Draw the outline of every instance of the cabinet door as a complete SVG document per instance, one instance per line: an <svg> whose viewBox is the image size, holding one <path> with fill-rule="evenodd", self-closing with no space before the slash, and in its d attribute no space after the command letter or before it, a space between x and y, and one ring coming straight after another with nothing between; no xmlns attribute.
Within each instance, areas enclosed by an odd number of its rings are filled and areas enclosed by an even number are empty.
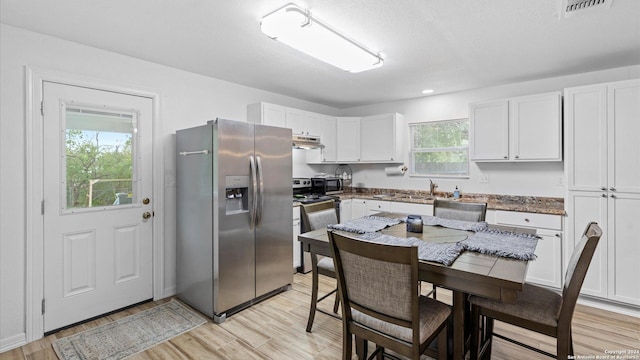
<svg viewBox="0 0 640 360"><path fill-rule="evenodd" d="M324 146L322 150L322 162L333 162L337 161L337 152L336 125L337 121L335 117L329 116L321 116L319 119L321 142Z"/></svg>
<svg viewBox="0 0 640 360"><path fill-rule="evenodd" d="M640 142L638 138L640 134L640 80L632 80L613 84L608 86L608 164L608 184L609 190L619 192L631 192L640 193Z"/></svg>
<svg viewBox="0 0 640 360"><path fill-rule="evenodd" d="M425 215L429 216L433 215L433 206L426 204L409 203L401 202L391 202L390 207L390 211L399 213L415 215Z"/></svg>
<svg viewBox="0 0 640 360"><path fill-rule="evenodd" d="M538 242L536 248L535 253L537 257L535 260L529 262L527 272L527 276L526 281L558 289L562 287L563 276L562 265L562 236L561 232L542 229L538 229L537 234L541 237Z"/></svg>
<svg viewBox="0 0 640 360"><path fill-rule="evenodd" d="M381 212L390 211L390 205L391 203L387 201L367 200L366 204L367 212L368 215L372 215Z"/></svg>
<svg viewBox="0 0 640 360"><path fill-rule="evenodd" d="M360 118L354 117L343 117L338 120L336 125L337 141L337 160L340 162L360 162Z"/></svg>
<svg viewBox="0 0 640 360"><path fill-rule="evenodd" d="M640 305L640 281L638 277L640 271L640 194L634 194L614 193L610 192L608 203L608 240L608 286L610 299L630 304Z"/></svg>
<svg viewBox="0 0 640 360"><path fill-rule="evenodd" d="M606 85L595 85L565 89L565 114L564 118L565 128L565 171L567 178L567 185L569 190L601 191L607 188L607 122Z"/></svg>
<svg viewBox="0 0 640 360"><path fill-rule="evenodd" d="M508 112L509 107L507 99L493 102L472 104L469 106L470 126L470 159L474 161L504 161L509 159L509 144L508 139L509 135Z"/></svg>
<svg viewBox="0 0 640 360"><path fill-rule="evenodd" d="M398 151L399 145L399 137L401 129L397 120L396 114L382 114L384 115L367 116L362 118L360 122L360 131L361 161L382 162L397 161L401 161L401 150Z"/></svg>
<svg viewBox="0 0 640 360"><path fill-rule="evenodd" d="M603 192L585 192L571 191L568 196L568 204L567 211L569 215L567 223L567 248L565 265L567 263L576 245L580 240L582 235L588 223L595 220L603 230L603 235L600 240L582 287L581 293L604 298L607 298L607 269L608 265L607 261L608 251L607 220L607 195Z"/></svg>
<svg viewBox="0 0 640 360"><path fill-rule="evenodd" d="M363 217L367 215L368 215L367 206L367 200L357 199L353 199L352 202L352 219L355 219Z"/></svg>
<svg viewBox="0 0 640 360"><path fill-rule="evenodd" d="M286 117L286 121L287 127L292 129L292 134L311 135L319 135L319 116L321 115L305 111L294 109L287 109Z"/></svg>
<svg viewBox="0 0 640 360"><path fill-rule="evenodd" d="M521 161L562 161L562 134L561 97L560 93L548 93L536 95L520 97L512 99L509 104L510 140L511 147L509 152L512 160Z"/></svg>
<svg viewBox="0 0 640 360"><path fill-rule="evenodd" d="M266 103L262 103L262 124L267 125L281 127L286 127L286 108L282 106Z"/></svg>
<svg viewBox="0 0 640 360"><path fill-rule="evenodd" d="M348 221L352 220L352 200L348 199L350 200L341 200L340 205L340 223L344 223Z"/></svg>

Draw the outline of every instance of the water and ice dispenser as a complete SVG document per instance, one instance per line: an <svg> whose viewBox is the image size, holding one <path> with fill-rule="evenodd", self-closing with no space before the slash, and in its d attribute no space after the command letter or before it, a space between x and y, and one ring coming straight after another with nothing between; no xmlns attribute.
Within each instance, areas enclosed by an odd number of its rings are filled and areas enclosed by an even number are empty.
<svg viewBox="0 0 640 360"><path fill-rule="evenodd" d="M225 183L225 201L226 215L230 215L248 212L249 210L249 176L226 176Z"/></svg>

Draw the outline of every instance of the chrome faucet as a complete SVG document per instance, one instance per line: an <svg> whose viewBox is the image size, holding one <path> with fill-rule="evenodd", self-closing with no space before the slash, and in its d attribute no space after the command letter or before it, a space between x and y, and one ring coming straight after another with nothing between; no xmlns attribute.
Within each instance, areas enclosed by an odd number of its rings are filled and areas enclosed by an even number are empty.
<svg viewBox="0 0 640 360"><path fill-rule="evenodd" d="M430 182L430 195L432 198L435 194L435 189L439 186L431 180L429 180Z"/></svg>

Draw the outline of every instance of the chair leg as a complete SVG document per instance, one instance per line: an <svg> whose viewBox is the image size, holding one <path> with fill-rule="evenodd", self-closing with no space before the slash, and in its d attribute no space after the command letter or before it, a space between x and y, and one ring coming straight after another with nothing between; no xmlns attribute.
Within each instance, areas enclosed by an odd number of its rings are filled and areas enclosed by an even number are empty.
<svg viewBox="0 0 640 360"><path fill-rule="evenodd" d="M335 294L335 299L334 303L333 312L337 314L338 312L340 301L339 295L337 290Z"/></svg>
<svg viewBox="0 0 640 360"><path fill-rule="evenodd" d="M491 353L493 341L493 335L494 319L492 318L486 317L485 322L486 331L485 329L486 336L485 342L486 344L485 351L482 358L485 359L490 359L491 357Z"/></svg>
<svg viewBox="0 0 640 360"><path fill-rule="evenodd" d="M309 313L308 320L306 328L306 332L311 332L312 327L316 311L317 306L319 279L318 280L317 262L318 262L316 254L311 254L312 266L312 288L310 308Z"/></svg>
<svg viewBox="0 0 640 360"><path fill-rule="evenodd" d="M572 347L571 342L571 336L570 331L568 332L558 331L557 346L557 359L567 359L570 353L570 348Z"/></svg>
<svg viewBox="0 0 640 360"><path fill-rule="evenodd" d="M352 358L352 334L347 331L346 326L343 326L343 360L351 360Z"/></svg>
<svg viewBox="0 0 640 360"><path fill-rule="evenodd" d="M368 344L367 340L357 336L355 337L356 347L356 353L358 357L359 360L366 360L367 358L368 348Z"/></svg>
<svg viewBox="0 0 640 360"><path fill-rule="evenodd" d="M437 288L436 285L433 285L432 288L433 299L436 299L437 292L436 291Z"/></svg>
<svg viewBox="0 0 640 360"><path fill-rule="evenodd" d="M438 360L444 360L448 359L448 326L445 326L441 331L439 335L438 336Z"/></svg>
<svg viewBox="0 0 640 360"><path fill-rule="evenodd" d="M376 360L384 360L384 348L378 345L376 345Z"/></svg>
<svg viewBox="0 0 640 360"><path fill-rule="evenodd" d="M476 306L472 306L471 315L471 321L472 327L471 332L470 355L470 360L477 360L480 348L479 343L480 345L480 325L481 321L479 312L479 308Z"/></svg>

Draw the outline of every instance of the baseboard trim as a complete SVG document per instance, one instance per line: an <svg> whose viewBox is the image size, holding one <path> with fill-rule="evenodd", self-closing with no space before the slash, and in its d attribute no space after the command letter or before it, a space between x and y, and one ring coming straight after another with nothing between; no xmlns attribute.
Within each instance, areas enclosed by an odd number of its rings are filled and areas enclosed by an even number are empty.
<svg viewBox="0 0 640 360"><path fill-rule="evenodd" d="M587 296L581 295L578 300L578 304L588 306L599 309L613 312L634 317L640 318L640 307L632 305L624 304L619 303L610 301L605 299L595 298Z"/></svg>
<svg viewBox="0 0 640 360"><path fill-rule="evenodd" d="M26 344L26 333L19 333L21 334L14 335L10 337L2 339L0 339L0 353L22 346Z"/></svg>

